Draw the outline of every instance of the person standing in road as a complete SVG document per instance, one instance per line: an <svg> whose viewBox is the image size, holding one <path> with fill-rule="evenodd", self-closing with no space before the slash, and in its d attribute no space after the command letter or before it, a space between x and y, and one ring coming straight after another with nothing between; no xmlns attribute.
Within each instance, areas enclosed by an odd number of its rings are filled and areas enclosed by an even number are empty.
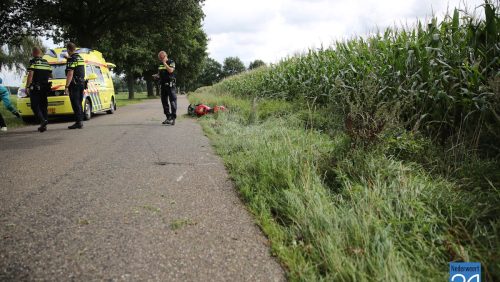
<svg viewBox="0 0 500 282"><path fill-rule="evenodd" d="M68 42L66 47L69 57L67 60L66 73L66 77L65 94L69 95L71 103L75 116L75 123L67 128L69 129L83 129L83 111L82 106L85 84L85 63L83 59L76 51L76 46L73 42Z"/></svg>
<svg viewBox="0 0 500 282"><path fill-rule="evenodd" d="M51 90L51 85L49 84L49 80L52 76L52 70L47 60L42 58L42 50L38 47L33 47L32 52L33 58L29 61L28 74L26 84L26 93L30 98L31 108L34 114L40 123L39 132L43 132L47 130L48 118L48 95Z"/></svg>
<svg viewBox="0 0 500 282"><path fill-rule="evenodd" d="M158 53L158 57L161 63L159 66L157 76L160 80L161 94L161 99L166 119L162 124L168 124L175 125L177 106L176 86L175 67L175 62L171 59L169 59L167 54L164 50Z"/></svg>

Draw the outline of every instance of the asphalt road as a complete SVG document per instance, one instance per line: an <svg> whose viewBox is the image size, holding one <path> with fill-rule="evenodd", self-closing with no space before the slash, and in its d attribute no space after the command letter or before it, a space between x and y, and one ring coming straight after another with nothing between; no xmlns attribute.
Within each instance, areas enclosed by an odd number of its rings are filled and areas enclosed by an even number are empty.
<svg viewBox="0 0 500 282"><path fill-rule="evenodd" d="M221 161L214 153L200 126L193 119L180 118L176 126L162 126L163 117L160 100L154 100L121 108L113 115L99 115L86 123L83 130L67 130L68 123L50 124L47 132L40 134L33 125L0 135L0 281L40 280L45 281L278 281L284 280L283 270L270 254L268 242L238 197ZM184 114L188 103L185 97L179 97L180 114Z"/></svg>

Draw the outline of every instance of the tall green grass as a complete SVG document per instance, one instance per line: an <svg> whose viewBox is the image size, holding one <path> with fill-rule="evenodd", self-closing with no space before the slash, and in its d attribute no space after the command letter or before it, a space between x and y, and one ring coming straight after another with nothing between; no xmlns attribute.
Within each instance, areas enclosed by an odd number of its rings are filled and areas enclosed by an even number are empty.
<svg viewBox="0 0 500 282"><path fill-rule="evenodd" d="M490 155L499 153L500 135L499 131L500 117L500 21L498 6L488 2L483 6L484 16L475 18L457 10L439 23L435 18L427 24L420 22L413 28L388 29L383 33L336 43L330 48L317 51L312 50L303 55L287 58L275 65L225 80L215 87L243 97L261 97L288 100L302 100L322 106L328 105L352 119L352 123L369 125L367 130L375 130L370 124L386 124L386 119L397 119L409 130L419 130L437 142L453 146L464 144L459 148L470 148ZM388 117L377 115L376 110L382 107L393 109L392 115Z"/></svg>
<svg viewBox="0 0 500 282"><path fill-rule="evenodd" d="M488 281L500 277L498 257L500 223L498 217L500 202L499 191L487 194L473 190L461 189L456 181L433 175L417 164L397 160L386 152L402 148L392 146L389 142L370 148L353 148L351 138L340 130L332 136L307 127L309 121L300 113L285 110L297 106L290 102L264 100L255 107L247 100L220 93L212 88L198 91L190 96L191 102L198 103L230 105L230 112L202 119L202 124L225 163L240 192L271 241L273 252L281 259L292 281L443 281L447 279L449 260L480 261L484 267Z"/></svg>
<svg viewBox="0 0 500 282"><path fill-rule="evenodd" d="M332 47L285 59L278 64L230 78L212 87L200 89L190 96L192 103L224 104L230 112L203 118L202 123L224 161L239 190L271 241L273 252L280 258L292 281L443 281L447 279L449 261L480 261L486 281L500 281L500 192L500 155L500 84L499 38L500 24L497 5L483 5L484 17L475 18L456 11L439 23L434 19L427 25L420 23L413 29L389 29L382 34L337 43Z"/></svg>

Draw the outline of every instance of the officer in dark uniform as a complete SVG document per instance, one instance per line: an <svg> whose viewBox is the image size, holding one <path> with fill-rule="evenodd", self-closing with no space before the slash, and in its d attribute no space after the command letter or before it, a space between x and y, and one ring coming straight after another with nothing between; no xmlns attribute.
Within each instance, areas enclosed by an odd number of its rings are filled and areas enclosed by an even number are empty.
<svg viewBox="0 0 500 282"><path fill-rule="evenodd" d="M47 130L48 118L48 95L51 90L51 85L48 79L52 77L52 70L48 62L42 58L42 50L38 47L33 47L32 52L33 58L30 60L28 70L28 75L26 83L26 92L30 98L31 108L34 114L40 123L39 132L43 132Z"/></svg>
<svg viewBox="0 0 500 282"><path fill-rule="evenodd" d="M66 74L66 81L65 92L70 98L71 103L75 116L75 123L67 128L69 129L83 129L83 114L82 105L85 86L85 63L83 59L80 55L76 53L76 45L70 41L66 46L67 51L69 56L71 56L67 59Z"/></svg>
<svg viewBox="0 0 500 282"><path fill-rule="evenodd" d="M175 62L171 59L169 59L167 54L164 50L158 53L158 57L161 62L158 69L158 76L160 80L161 94L161 99L166 119L162 124L168 124L175 125L177 106L176 87L175 66Z"/></svg>

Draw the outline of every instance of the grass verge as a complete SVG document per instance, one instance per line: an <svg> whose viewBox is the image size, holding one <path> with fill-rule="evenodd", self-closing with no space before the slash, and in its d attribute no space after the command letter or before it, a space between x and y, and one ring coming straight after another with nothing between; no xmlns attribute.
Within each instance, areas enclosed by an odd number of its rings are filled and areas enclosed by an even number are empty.
<svg viewBox="0 0 500 282"><path fill-rule="evenodd" d="M498 219L499 209L498 190L482 191L465 189L452 179L432 174L417 163L399 160L389 153L390 141L374 147L353 147L349 136L341 131L323 133L308 126L315 115L291 110L299 108L290 102L263 100L256 105L250 101L222 93L214 93L208 88L190 95L191 103L223 104L229 107L229 112L202 118L201 123L217 151L221 156L242 197L271 241L272 252L279 257L291 281L445 281L448 277L448 261L481 261L487 281L499 278L498 256L500 223Z"/></svg>
<svg viewBox="0 0 500 282"><path fill-rule="evenodd" d="M116 99L117 107L121 107L129 105L134 104L140 103L146 100L153 99L157 99L158 97L157 96L151 97L147 97L147 93L143 92L139 93L135 93L135 98L133 99L128 99L128 93L126 92L120 92L115 95Z"/></svg>
<svg viewBox="0 0 500 282"><path fill-rule="evenodd" d="M0 108L0 112L5 120L6 124L9 129L14 128L20 127L24 125L24 122L20 119L15 116L4 107L3 103L1 103ZM13 104L15 108L17 104L17 96L13 95L10 96L12 106Z"/></svg>

